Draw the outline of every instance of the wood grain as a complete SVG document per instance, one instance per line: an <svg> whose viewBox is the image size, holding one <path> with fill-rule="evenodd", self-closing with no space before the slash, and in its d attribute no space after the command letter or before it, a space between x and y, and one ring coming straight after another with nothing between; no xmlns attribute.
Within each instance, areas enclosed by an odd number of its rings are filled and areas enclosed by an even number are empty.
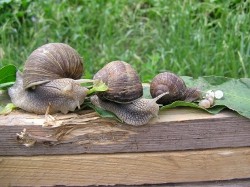
<svg viewBox="0 0 250 187"><path fill-rule="evenodd" d="M41 127L45 119L43 115L36 115L19 112L15 112L6 116L0 116L1 121L0 130L0 155L7 156L36 155L40 155L94 153L111 153L134 152L148 152L161 151L184 150L207 149L211 148L234 147L241 147L250 146L250 120L229 111L225 111L217 115L211 115L198 110L182 109L178 109L161 112L159 118L152 120L149 124L139 127L135 127L119 123L113 120L106 119L102 119L94 113L90 113L85 115L73 114L57 116L63 121L68 119L67 124L62 127L56 128L47 128ZM28 148L17 142L16 134L21 132L25 127L30 134L43 138L35 146ZM61 136L60 140L56 142L49 142L45 140L54 139L49 137L57 136ZM86 119L94 119L89 121Z"/></svg>
<svg viewBox="0 0 250 187"><path fill-rule="evenodd" d="M0 176L1 186L48 186L63 185L67 186L82 185L107 185L124 184L131 185L148 184L171 183L185 182L206 181L225 180L246 178L250 178L250 147L248 148L220 149L193 151L162 152L160 153L131 153L109 154L91 154L51 156L14 157L0 157Z"/></svg>
<svg viewBox="0 0 250 187"><path fill-rule="evenodd" d="M15 112L7 116L0 116L0 155L6 156L37 155L70 154L93 153L114 153L137 152L171 151L174 150L188 150L233 147L241 147L250 146L250 120L229 111L225 111L217 115L212 115L196 110L185 109L177 108L179 109L161 112L159 118L152 120L149 124L139 127L124 125L113 120L106 119L102 119L94 113L82 115L77 114L61 115L56 116L67 123L58 128L46 128L42 127L44 120L44 116L19 112ZM32 147L28 148L17 142L16 133L21 132L25 127L28 132L35 136L40 137L40 141ZM60 140L55 142L49 140L53 140L60 135Z"/></svg>

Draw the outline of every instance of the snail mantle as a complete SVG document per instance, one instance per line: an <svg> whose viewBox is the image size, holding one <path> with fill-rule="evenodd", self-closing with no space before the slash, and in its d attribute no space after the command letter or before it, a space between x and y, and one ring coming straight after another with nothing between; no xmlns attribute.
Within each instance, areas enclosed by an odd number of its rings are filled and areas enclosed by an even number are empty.
<svg viewBox="0 0 250 187"><path fill-rule="evenodd" d="M78 113L56 114L51 118L45 120L44 115L36 115L17 110L6 116L0 116L0 186L54 186L58 185L71 186L106 185L116 185L120 184L131 185L181 183L185 186L191 183L208 187L213 180L222 184L230 184L243 186L250 183L250 133L250 120L242 117L231 111L226 110L216 115L211 115L199 110L187 108L179 108L160 112L159 117L151 120L149 124L138 127L122 124L112 119L102 118L92 111L82 111ZM26 138L26 142L22 142L22 136ZM203 181L210 181L209 183Z"/></svg>

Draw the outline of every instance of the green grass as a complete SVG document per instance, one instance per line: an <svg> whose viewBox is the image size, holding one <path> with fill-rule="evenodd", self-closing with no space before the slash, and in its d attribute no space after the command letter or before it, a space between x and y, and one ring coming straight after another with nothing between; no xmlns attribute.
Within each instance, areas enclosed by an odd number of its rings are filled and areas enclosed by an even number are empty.
<svg viewBox="0 0 250 187"><path fill-rule="evenodd" d="M249 77L250 73L250 0L241 0L205 0L201 1L195 0L91 0L80 1L76 0L49 0L45 1L39 0L34 1L28 0L5 0L6 3L0 2L0 66L7 64L15 64L21 69L29 54L38 47L49 42L62 42L67 43L73 47L83 56L85 63L85 76L90 79L105 63L115 60L122 60L130 63L138 72L144 82L149 81L158 73L166 70L175 72L180 75L186 75L196 77L208 75L214 75L238 78L243 77Z"/></svg>

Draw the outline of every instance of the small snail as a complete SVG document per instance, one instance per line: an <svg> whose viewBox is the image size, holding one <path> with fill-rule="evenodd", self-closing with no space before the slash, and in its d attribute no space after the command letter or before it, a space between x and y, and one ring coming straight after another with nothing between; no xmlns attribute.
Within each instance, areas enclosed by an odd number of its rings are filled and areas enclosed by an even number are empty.
<svg viewBox="0 0 250 187"><path fill-rule="evenodd" d="M173 73L169 72L164 72L155 76L152 81L150 85L150 92L152 97L154 98L163 93L167 92L170 93L166 95L157 101L157 103L164 104L169 104L175 101L179 100L190 101L190 102L195 100L199 98L200 97L200 93L197 89L193 88L187 88L184 81L178 76Z"/></svg>
<svg viewBox="0 0 250 187"><path fill-rule="evenodd" d="M87 88L81 87L79 83L72 79L77 79L81 78L83 71L82 59L74 49L68 45L61 43L50 43L42 46L32 52L25 63L23 74L17 72L16 82L8 91L12 101L16 106L29 112L33 112L37 114L45 114L48 107L51 114L60 111L64 113L75 110L75 108L80 106L84 101L85 97L87 94Z"/></svg>
<svg viewBox="0 0 250 187"><path fill-rule="evenodd" d="M106 83L109 89L105 92L100 93L91 97L91 103L99 107L114 113L120 119L127 124L133 125L137 126L145 124L153 117L157 116L160 107L156 104L156 100L160 98L162 95L154 99L150 99L140 98L143 94L143 88L137 72L133 69L131 65L125 62L121 61L113 61L106 65L94 75L94 79L102 80L105 84Z"/></svg>

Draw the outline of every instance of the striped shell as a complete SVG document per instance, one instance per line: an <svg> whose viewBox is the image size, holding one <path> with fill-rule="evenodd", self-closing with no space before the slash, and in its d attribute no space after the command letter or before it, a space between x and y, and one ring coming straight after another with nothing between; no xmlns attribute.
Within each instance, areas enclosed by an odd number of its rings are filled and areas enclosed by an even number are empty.
<svg viewBox="0 0 250 187"><path fill-rule="evenodd" d="M164 104L168 104L178 100L185 100L186 96L186 86L184 82L181 78L174 74L169 72L165 72L159 74L154 77L150 85L150 92L152 97L154 98L161 94L165 92L169 92L170 93L166 95L159 99L157 103Z"/></svg>
<svg viewBox="0 0 250 187"><path fill-rule="evenodd" d="M125 62L121 61L114 61L107 64L100 70L95 74L93 79L96 80L101 80L109 87L108 91L98 94L99 97L104 100L109 100L120 103L127 103L139 98L143 95L143 90L141 82L139 77L137 73L132 67L131 65Z"/></svg>
<svg viewBox="0 0 250 187"><path fill-rule="evenodd" d="M65 78L80 79L83 73L83 67L82 60L80 56L75 49L66 44L60 43L50 43L42 46L33 51L27 60L24 66L24 70L23 77L24 80L23 85L25 89L48 82L55 79Z"/></svg>

